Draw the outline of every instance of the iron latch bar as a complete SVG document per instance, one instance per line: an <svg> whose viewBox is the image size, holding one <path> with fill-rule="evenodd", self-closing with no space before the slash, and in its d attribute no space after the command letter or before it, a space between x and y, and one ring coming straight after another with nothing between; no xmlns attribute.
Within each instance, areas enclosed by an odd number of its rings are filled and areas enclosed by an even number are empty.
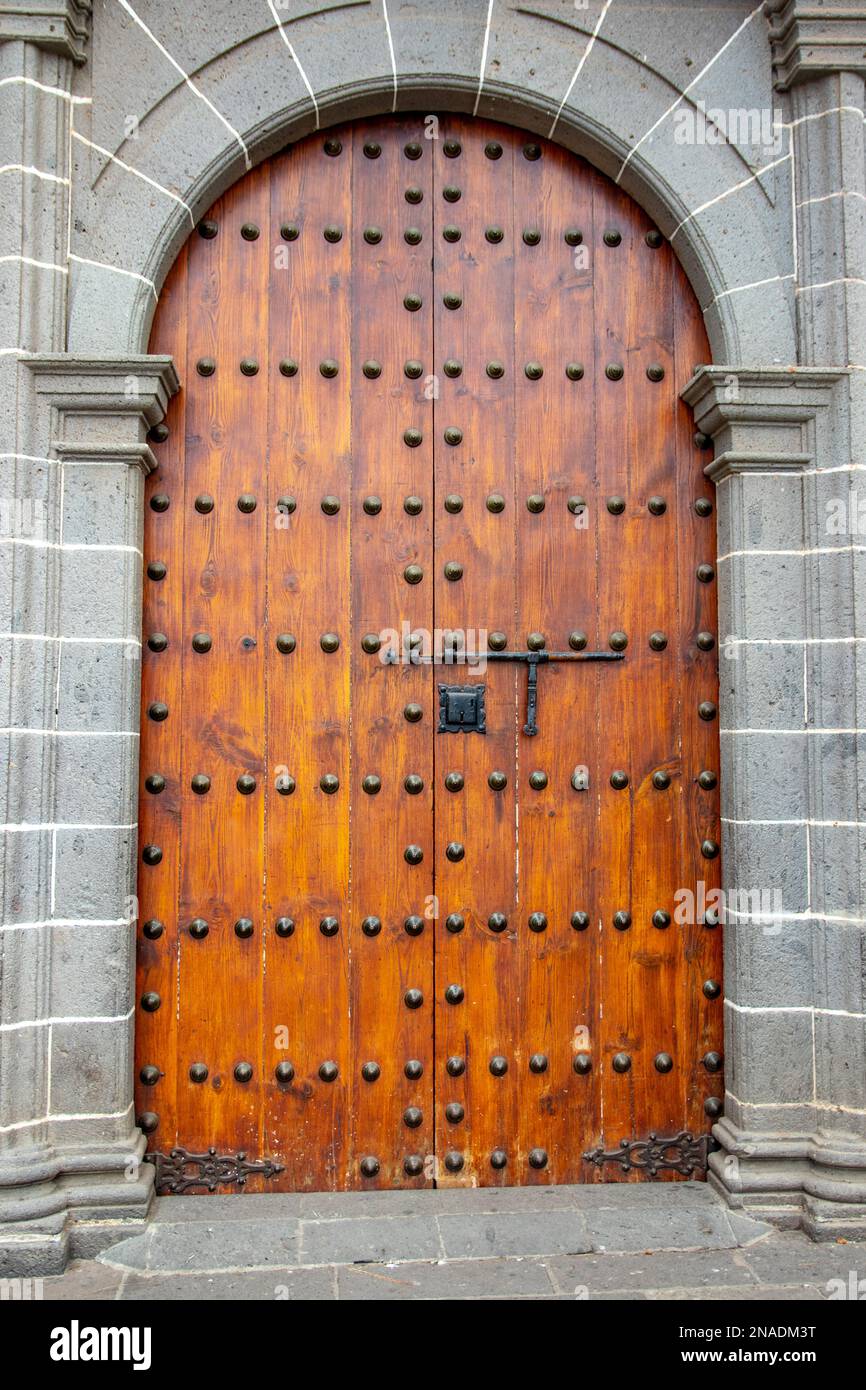
<svg viewBox="0 0 866 1390"><path fill-rule="evenodd" d="M495 651L467 654L455 648L439 655L420 655L413 651L409 653L409 664L472 666L484 665L489 662L506 662L527 664L527 698L526 721L523 731L528 737L538 734L537 716L538 706L538 666L552 662L615 662L624 660L624 653L604 651L573 652L545 651ZM393 649L385 653L385 660L390 664L397 664L399 657Z"/></svg>

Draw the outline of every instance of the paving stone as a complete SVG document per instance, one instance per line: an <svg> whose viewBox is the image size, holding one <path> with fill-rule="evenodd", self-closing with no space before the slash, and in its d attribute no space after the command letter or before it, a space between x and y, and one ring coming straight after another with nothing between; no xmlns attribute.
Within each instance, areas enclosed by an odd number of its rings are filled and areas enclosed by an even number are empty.
<svg viewBox="0 0 866 1390"><path fill-rule="evenodd" d="M92 1260L71 1261L63 1275L44 1279L42 1283L42 1297L47 1301L70 1300L109 1301L114 1299L123 1278L122 1271L109 1268Z"/></svg>
<svg viewBox="0 0 866 1390"><path fill-rule="evenodd" d="M109 1247L100 1258L103 1263L134 1269L168 1273L189 1270L236 1270L252 1265L286 1267L298 1264L298 1224L293 1218L279 1221L235 1221L207 1223L196 1221L152 1226L146 1234Z"/></svg>
<svg viewBox="0 0 866 1390"><path fill-rule="evenodd" d="M333 1301L336 1295L334 1270L328 1268L312 1269L293 1269L241 1272L211 1275L164 1275L146 1276L135 1274L128 1276L122 1288L119 1301L276 1301Z"/></svg>
<svg viewBox="0 0 866 1390"><path fill-rule="evenodd" d="M690 1288L695 1291L718 1285L757 1286L757 1278L748 1267L738 1251L696 1251L658 1252L648 1255L635 1253L619 1254L591 1254L549 1259L546 1263L557 1291L574 1296L576 1288L585 1287L593 1299L599 1292L632 1290L645 1292L658 1288Z"/></svg>
<svg viewBox="0 0 866 1390"><path fill-rule="evenodd" d="M800 1280L824 1287L828 1280L841 1278L847 1283L853 1270L858 1280L866 1278L866 1242L834 1243L814 1243L799 1232L778 1233L766 1241L743 1250L742 1257L761 1283L772 1284L779 1280L780 1273L784 1273L786 1281Z"/></svg>
<svg viewBox="0 0 866 1390"><path fill-rule="evenodd" d="M442 1253L439 1235L432 1217L398 1216L393 1218L375 1217L364 1219L315 1221L301 1221L299 1263L308 1264L383 1262L401 1260L438 1259Z"/></svg>
<svg viewBox="0 0 866 1390"><path fill-rule="evenodd" d="M450 1260L433 1263L410 1263L391 1266L363 1266L341 1267L338 1272L339 1298L350 1301L451 1300L455 1299L508 1298L526 1296L555 1297L556 1292L549 1279L544 1262L530 1259L495 1259L478 1260Z"/></svg>
<svg viewBox="0 0 866 1390"><path fill-rule="evenodd" d="M766 1285L749 1288L739 1287L719 1287L702 1290L699 1301L823 1301L823 1295L813 1286L803 1284L791 1286ZM688 1289L650 1291L648 1298L655 1301L686 1301L693 1300L695 1295Z"/></svg>
<svg viewBox="0 0 866 1390"><path fill-rule="evenodd" d="M572 1210L557 1210L547 1212L493 1213L485 1215L443 1215L437 1219L445 1252L451 1258L481 1258L489 1256L569 1254L592 1249L588 1236L586 1219L583 1214Z"/></svg>
<svg viewBox="0 0 866 1390"><path fill-rule="evenodd" d="M159 1223L202 1221L209 1223L236 1220L242 1221L296 1218L301 1215L306 1197L300 1194L288 1193L239 1193L230 1194L200 1194L185 1196L164 1196L156 1199L152 1209L152 1220Z"/></svg>
<svg viewBox="0 0 866 1390"><path fill-rule="evenodd" d="M623 1207L619 1209L605 1208L587 1211L586 1218L591 1245L594 1250L620 1251L661 1250L686 1248L717 1249L734 1248L738 1243L721 1206L702 1210L656 1207Z"/></svg>

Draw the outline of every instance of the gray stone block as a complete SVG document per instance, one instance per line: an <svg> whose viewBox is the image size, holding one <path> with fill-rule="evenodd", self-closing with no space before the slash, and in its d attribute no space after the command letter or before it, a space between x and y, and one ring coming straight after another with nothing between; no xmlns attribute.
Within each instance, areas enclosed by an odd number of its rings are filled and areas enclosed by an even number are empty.
<svg viewBox="0 0 866 1390"><path fill-rule="evenodd" d="M50 913L52 870L52 832L47 830L31 829L15 831L0 831L0 861L3 867L0 883L2 890L4 921L9 922L38 922L46 919Z"/></svg>
<svg viewBox="0 0 866 1390"><path fill-rule="evenodd" d="M806 636L806 579L803 557L759 553L734 556L719 565L719 609L731 619L723 628L739 637L747 635L752 639L800 639Z"/></svg>
<svg viewBox="0 0 866 1390"><path fill-rule="evenodd" d="M782 919L763 922L729 917L724 928L725 949L727 953L726 980L738 1004L752 1008L773 1007L781 1000L791 1006L805 1006L813 1001L814 922L807 920Z"/></svg>
<svg viewBox="0 0 866 1390"><path fill-rule="evenodd" d="M810 740L801 735L767 734L759 732L723 734L721 738L721 779L722 813L727 819L768 820L806 816L809 806Z"/></svg>
<svg viewBox="0 0 866 1390"><path fill-rule="evenodd" d="M549 1212L500 1213L477 1216L466 1213L462 1215L442 1215L437 1218L445 1253L448 1258L470 1258L479 1259L493 1256L566 1254L586 1251L592 1248L587 1233L587 1218L575 1210L558 1210Z"/></svg>
<svg viewBox="0 0 866 1390"><path fill-rule="evenodd" d="M52 1026L51 1051L51 1112L58 1115L97 1115L103 1113L111 1115L125 1111L129 1103L129 1085L132 1063L132 1031L129 1020L95 1022L85 1021L55 1022ZM89 1131L94 1132L96 1127L88 1125Z"/></svg>
<svg viewBox="0 0 866 1390"><path fill-rule="evenodd" d="M109 637L126 637L130 635L130 618L140 588L141 558L137 553L126 551L68 550L62 552L59 621L62 635L74 637L90 637L95 633Z"/></svg>
<svg viewBox="0 0 866 1390"><path fill-rule="evenodd" d="M744 643L730 648L733 659L720 661L720 693L726 726L734 728L767 728L791 730L805 727L804 654L801 644L764 644L752 645Z"/></svg>
<svg viewBox="0 0 866 1390"><path fill-rule="evenodd" d="M140 648L137 644L124 642L80 643L63 643L60 664L57 725L60 729L72 731L133 731L137 728L139 713L138 707Z"/></svg>
<svg viewBox="0 0 866 1390"><path fill-rule="evenodd" d="M38 927L19 930L8 930L2 933L2 993L0 997L0 1022L7 1025L42 1019L44 1011L43 988L42 982L47 971L50 929Z"/></svg>
<svg viewBox="0 0 866 1390"><path fill-rule="evenodd" d="M63 519L63 537L66 544L141 546L140 511L137 494L142 482L141 474L127 463L77 463L70 459L64 463Z"/></svg>
<svg viewBox="0 0 866 1390"><path fill-rule="evenodd" d="M790 914L805 913L808 908L808 862L806 830L804 826L751 823L729 823L723 827L723 850L726 869L726 881L739 890L771 895L766 899L781 904L780 910Z"/></svg>
<svg viewBox="0 0 866 1390"><path fill-rule="evenodd" d="M298 1223L290 1218L278 1222L236 1221L214 1223L189 1222L173 1225L155 1224L147 1235L133 1237L105 1251L100 1259L106 1264L157 1273L180 1273L197 1270L241 1270L251 1265L284 1269L301 1263L298 1247Z"/></svg>
<svg viewBox="0 0 866 1390"><path fill-rule="evenodd" d="M62 830L56 832L55 916L65 920L117 920L124 916L127 897L134 883L134 866L136 850L136 829L106 829Z"/></svg>
<svg viewBox="0 0 866 1390"><path fill-rule="evenodd" d="M641 1252L637 1254L590 1254L573 1257L556 1257L544 1261L558 1292L574 1295L577 1288L587 1288L591 1301L598 1293L614 1291L644 1291L661 1288L687 1288L701 1291L715 1287L754 1287L758 1277L748 1269L738 1255L733 1255L721 1249L694 1251L678 1250L674 1253L658 1253L650 1259Z"/></svg>
<svg viewBox="0 0 866 1390"><path fill-rule="evenodd" d="M600 1209L588 1212L586 1217L590 1247L593 1251L626 1252L653 1249L730 1249L738 1245L722 1207L698 1213L690 1210L629 1207L620 1210Z"/></svg>
<svg viewBox="0 0 866 1390"><path fill-rule="evenodd" d="M337 1273L340 1300L353 1301L473 1300L481 1298L517 1298L531 1296L549 1298L554 1292L543 1261L529 1258L510 1259L488 1258L467 1260L452 1259L437 1263L406 1263L389 1268L367 1265L339 1267Z"/></svg>
<svg viewBox="0 0 866 1390"><path fill-rule="evenodd" d="M366 1220L302 1221L300 1238L300 1263L313 1265L334 1263L387 1262L398 1260L439 1259L443 1252L434 1218L415 1216L411 1217L372 1217Z"/></svg>
<svg viewBox="0 0 866 1390"><path fill-rule="evenodd" d="M857 922L817 921L813 927L815 960L814 983L814 1000L818 1008L856 1013L866 1013L866 924Z"/></svg>
<svg viewBox="0 0 866 1390"><path fill-rule="evenodd" d="M125 1281L118 1301L194 1301L198 1303L216 1301L274 1301L280 1303L287 1301L333 1301L336 1296L336 1278L333 1270L323 1269L275 1269L272 1273L243 1271L235 1273L204 1276L191 1274L153 1275L145 1277L133 1273Z"/></svg>
<svg viewBox="0 0 866 1390"><path fill-rule="evenodd" d="M50 1008L52 1016L113 1017L126 1012L134 985L135 966L134 947L134 929L132 925L95 927L80 924L75 926L50 928L52 958Z"/></svg>
<svg viewBox="0 0 866 1390"><path fill-rule="evenodd" d="M817 1012L815 1016L815 1059L817 1096L822 1101L862 1112L866 1107L866 1020L862 1017L850 1017ZM849 1121L842 1110L837 1114L826 1115L828 1125L842 1129L849 1128Z"/></svg>
<svg viewBox="0 0 866 1390"><path fill-rule="evenodd" d="M727 1086L740 1100L753 1103L786 1104L811 1101L813 1094L812 1015L808 1009L797 1012L780 1011L748 1014L745 1020L737 1020L739 1026L729 1028L729 1036L726 1042Z"/></svg>

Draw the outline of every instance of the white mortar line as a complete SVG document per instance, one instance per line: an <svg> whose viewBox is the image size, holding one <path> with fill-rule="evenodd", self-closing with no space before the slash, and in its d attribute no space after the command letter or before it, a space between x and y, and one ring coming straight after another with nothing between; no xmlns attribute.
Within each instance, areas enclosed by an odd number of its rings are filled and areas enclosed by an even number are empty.
<svg viewBox="0 0 866 1390"><path fill-rule="evenodd" d="M11 833L20 833L44 831L87 830L128 830L137 829L137 823L72 823L58 822L36 823L15 822L0 824L0 832Z"/></svg>
<svg viewBox="0 0 866 1390"><path fill-rule="evenodd" d="M774 1014L810 1014L814 1016L841 1017L856 1020L866 1020L866 1013L858 1013L837 1009L829 1009L810 1005L798 1006L746 1006L735 1004L731 999L724 999L725 1006L741 1013Z"/></svg>
<svg viewBox="0 0 866 1390"><path fill-rule="evenodd" d="M756 171L747 178L729 188L696 208L680 221L668 238L669 242L673 241L682 228L689 221L711 207L751 184L764 174L778 165L791 160L791 150L786 154L774 160Z"/></svg>
<svg viewBox="0 0 866 1390"><path fill-rule="evenodd" d="M252 167L247 147L240 134L210 100L195 84L176 60L156 37L128 2L128 0L117 0L117 2L150 39L157 48L181 76L185 83L195 96L201 100L223 125L242 148L247 171Z"/></svg>
<svg viewBox="0 0 866 1390"><path fill-rule="evenodd" d="M109 271L135 279L147 285L153 294L155 302L158 302L158 295L154 282L142 274L102 262L79 256L69 251L69 257L70 261Z"/></svg>
<svg viewBox="0 0 866 1390"><path fill-rule="evenodd" d="M494 0L488 0L488 5L479 74L478 85L473 111L473 116L477 115L479 105L482 93L488 50Z"/></svg>
<svg viewBox="0 0 866 1390"><path fill-rule="evenodd" d="M19 253L11 253L0 256L0 263L7 263L14 262L35 268L48 270L63 274L68 274L67 268L58 264L38 260Z"/></svg>
<svg viewBox="0 0 866 1390"><path fill-rule="evenodd" d="M58 729L8 726L0 729L0 734L10 733L38 735L42 737L117 737L140 738L140 731L102 731L62 730Z"/></svg>
<svg viewBox="0 0 866 1390"><path fill-rule="evenodd" d="M866 728L849 727L826 728L788 729L764 728L720 728L720 734L729 735L782 735L786 736L821 735L861 735L866 734Z"/></svg>
<svg viewBox="0 0 866 1390"><path fill-rule="evenodd" d="M37 538L4 536L0 536L0 544L21 545L37 549L45 549L70 552L83 551L113 552L143 554L140 548L130 545L115 545L95 543L69 543L49 541Z"/></svg>
<svg viewBox="0 0 866 1390"><path fill-rule="evenodd" d="M795 284L799 281L799 241L796 196L797 186L796 155L794 129L790 128L789 142L791 157L791 221L792 243L792 265Z"/></svg>
<svg viewBox="0 0 866 1390"><path fill-rule="evenodd" d="M728 636L723 639L722 644L725 647L733 645L742 646L801 646L839 644L854 644L866 641L866 637L852 636L845 636L801 639L797 638L781 639L770 639L766 638L744 639Z"/></svg>
<svg viewBox="0 0 866 1390"><path fill-rule="evenodd" d="M83 927L92 926L102 928L118 926L132 926L131 922L126 919L101 919L69 918L63 919L53 918L42 921L17 923L13 922L0 924L0 932L9 932L58 927Z"/></svg>
<svg viewBox="0 0 866 1390"><path fill-rule="evenodd" d="M736 918L740 922L747 924L753 921L760 925L776 921L784 923L799 922L821 922L831 924L858 926L866 926L866 918L849 915L822 914L810 911L785 913L762 912L758 914L744 913L726 905L725 914L727 919ZM734 921L730 925L737 925Z"/></svg>
<svg viewBox="0 0 866 1390"><path fill-rule="evenodd" d="M0 1024L0 1033L15 1032L30 1028L51 1027L55 1025L64 1025L82 1023L92 1023L103 1024L125 1022L132 1018L135 1012L134 1006L124 1014L113 1016L69 1016L30 1020L13 1023Z"/></svg>
<svg viewBox="0 0 866 1390"><path fill-rule="evenodd" d="M866 471L866 465L858 464L849 464L830 467L798 470L747 469L737 470L736 477L755 477L784 478L796 480L802 478L823 476L838 473L848 473ZM728 474L718 480L716 486L719 487L732 481L734 474ZM857 367L852 370L866 370L866 368Z"/></svg>
<svg viewBox="0 0 866 1390"><path fill-rule="evenodd" d="M704 315L723 297L765 286L769 284L778 283L795 279L794 273L785 273L740 286L736 286L719 292L707 305L702 308Z"/></svg>
<svg viewBox="0 0 866 1390"><path fill-rule="evenodd" d="M866 551L866 546L854 543L836 546L813 547L801 549L768 549L761 548L736 550L717 557L717 564L734 558L757 556L768 556L803 557L815 555L861 553Z"/></svg>
<svg viewBox="0 0 866 1390"><path fill-rule="evenodd" d="M106 157L113 163L143 181L183 207L189 218L191 227L195 226L192 210L184 199L166 187L130 165L107 149L89 139L72 128L69 137Z"/></svg>
<svg viewBox="0 0 866 1390"><path fill-rule="evenodd" d="M133 1111L132 1103L123 1110L118 1112L108 1112L56 1115L48 1113L36 1119L18 1122L10 1125L0 1126L0 1133L10 1133L38 1126L49 1121L56 1122L69 1122L79 1120L88 1120L122 1118ZM50 1068L49 1070L49 1083L50 1081Z"/></svg>
<svg viewBox="0 0 866 1390"><path fill-rule="evenodd" d="M866 822L862 821L836 820L817 820L806 818L784 819L739 819L723 816L719 818L722 823L733 825L786 826L796 826L824 828L866 828Z"/></svg>
<svg viewBox="0 0 866 1390"><path fill-rule="evenodd" d="M57 835L55 830L52 834L51 866L50 871L50 912L53 917L56 909L56 874L57 852Z"/></svg>
<svg viewBox="0 0 866 1390"><path fill-rule="evenodd" d="M741 23L722 46L683 90L678 97L631 149L622 164L614 182L619 183L622 175L633 156L644 142L678 106L691 90L703 77L753 19L764 10L761 2Z"/></svg>
<svg viewBox="0 0 866 1390"><path fill-rule="evenodd" d="M858 198L862 200L866 201L866 195L856 190L839 190L828 194L812 197L795 203L795 208L800 208L829 201L834 199L848 197Z"/></svg>
<svg viewBox="0 0 866 1390"><path fill-rule="evenodd" d="M9 164L0 167L0 174L10 173L14 172L29 175L47 181L69 186L69 178L40 170L34 167L21 164Z"/></svg>
<svg viewBox="0 0 866 1390"><path fill-rule="evenodd" d="M138 637L71 637L43 634L0 632L0 640L14 640L52 642L71 644L92 645L133 645L139 647L143 644ZM857 638L849 640L854 641L866 640Z"/></svg>
<svg viewBox="0 0 866 1390"><path fill-rule="evenodd" d="M315 114L315 128L320 129L320 112L315 94L302 65L293 46L289 40L272 0L268 0L268 5L275 20L280 34L305 85L313 105ZM247 168L250 168L250 162L247 156ZM119 3L125 3L125 0L119 0ZM236 136L240 141L240 135ZM246 145L244 151L246 157Z"/></svg>
<svg viewBox="0 0 866 1390"><path fill-rule="evenodd" d="M31 350L21 347L2 347L0 350L0 356L9 355L13 355L19 357L28 357L34 354Z"/></svg>
<svg viewBox="0 0 866 1390"><path fill-rule="evenodd" d="M567 89L560 103L548 134L548 139L552 139L562 112L589 56L610 6L613 0L605 0L605 2Z"/></svg>
<svg viewBox="0 0 866 1390"><path fill-rule="evenodd" d="M398 95L398 82L396 60L392 33L387 5L387 0L382 0L383 14L390 58L392 70L394 91L392 108L392 112L396 112Z"/></svg>
<svg viewBox="0 0 866 1390"><path fill-rule="evenodd" d="M829 108L820 112L806 115L789 122L776 122L780 128L792 129L804 123L820 119L832 114L854 114L862 121L866 120L866 116L860 108L845 105L840 107Z"/></svg>
<svg viewBox="0 0 866 1390"><path fill-rule="evenodd" d="M814 1108L830 1112L837 1112L854 1115L866 1115L866 1109L855 1108L816 1099L793 1102L757 1102L745 1100L726 1087L726 1094L736 1101L739 1105L753 1109L784 1109L793 1110L803 1108Z"/></svg>
<svg viewBox="0 0 866 1390"><path fill-rule="evenodd" d="M840 277L824 282L820 282L799 286L795 289L798 294L822 289L842 284L862 286L866 285L866 279L859 277Z"/></svg>
<svg viewBox="0 0 866 1390"><path fill-rule="evenodd" d="M21 75L14 75L0 79L0 87L13 84L30 86L45 93L56 96L73 104L92 104L92 98L73 95L65 90L42 83L30 77Z"/></svg>

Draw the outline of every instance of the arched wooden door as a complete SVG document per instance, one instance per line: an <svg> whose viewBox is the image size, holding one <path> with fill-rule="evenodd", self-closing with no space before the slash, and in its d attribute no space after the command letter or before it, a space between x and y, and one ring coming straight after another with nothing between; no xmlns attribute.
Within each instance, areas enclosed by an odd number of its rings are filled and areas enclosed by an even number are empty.
<svg viewBox="0 0 866 1390"><path fill-rule="evenodd" d="M699 1171L721 1096L720 935L699 896L717 889L719 822L713 506L700 442L677 392L709 353L698 306L675 257L640 209L609 181L562 149L505 127L451 116L371 120L312 137L257 169L219 200L184 248L162 294L151 350L173 353L184 384L153 447L159 463L146 485L136 1106L165 1190L185 1190L189 1178L231 1188L240 1169L252 1190L568 1182ZM478 664L407 660L442 652L518 655ZM652 1133L672 1143L656 1162L642 1145ZM531 683L537 682L537 734L526 733ZM541 661L600 653L614 660Z"/></svg>

